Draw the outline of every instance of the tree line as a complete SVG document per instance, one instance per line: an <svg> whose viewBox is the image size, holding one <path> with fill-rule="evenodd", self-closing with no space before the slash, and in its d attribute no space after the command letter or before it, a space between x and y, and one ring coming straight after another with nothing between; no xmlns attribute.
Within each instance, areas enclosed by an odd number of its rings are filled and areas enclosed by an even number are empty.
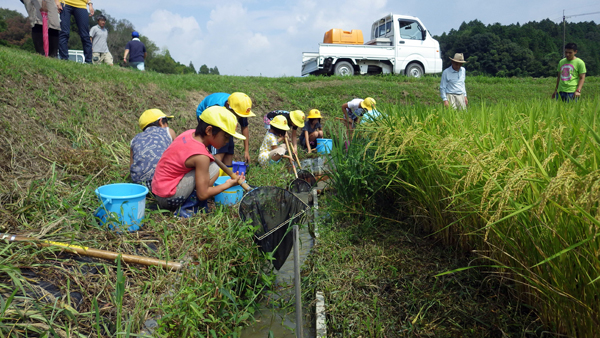
<svg viewBox="0 0 600 338"><path fill-rule="evenodd" d="M173 59L168 49L161 50L154 42L140 32L140 40L146 45L147 55L145 63L146 70L169 74L186 74L191 73L219 75L219 71L216 66L211 68L205 65L200 66L198 73L191 61L187 66ZM31 27L28 19L18 12L10 9L0 8L0 45L29 51L35 54L35 50L31 36ZM114 65L126 66L122 60L126 44L131 40L131 34L135 29L133 24L125 19L117 19L102 10L96 10L94 16L89 18L89 24L90 28L97 24L96 18L103 14L107 19L105 26L109 31L107 43L114 60L120 62ZM72 15L70 24L71 30L68 45L68 49L83 49L74 17Z"/></svg>
<svg viewBox="0 0 600 338"><path fill-rule="evenodd" d="M439 41L443 56L444 68L449 67L451 63L448 57L452 56L456 53L464 53L468 61L467 68L470 74L477 75L487 75L503 77L523 77L527 76L536 77L551 77L556 76L558 63L563 57L563 25L547 19L538 22L530 22L523 24L502 25L498 23L485 25L477 19L467 23L463 22L459 28L435 37ZM566 23L566 42L575 42L578 46L578 56L586 63L587 76L600 74L600 25L593 22Z"/></svg>

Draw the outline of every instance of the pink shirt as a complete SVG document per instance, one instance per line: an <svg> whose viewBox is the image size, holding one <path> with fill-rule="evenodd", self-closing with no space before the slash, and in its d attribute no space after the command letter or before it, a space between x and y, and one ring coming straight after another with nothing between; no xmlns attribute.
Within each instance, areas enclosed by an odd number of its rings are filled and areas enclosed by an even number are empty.
<svg viewBox="0 0 600 338"><path fill-rule="evenodd" d="M156 195L165 198L175 195L177 186L184 175L195 169L185 167L185 161L190 157L198 154L208 156L212 162L214 159L207 149L205 145L193 138L196 129L192 129L184 132L175 139L164 152L157 165L152 183L152 192Z"/></svg>

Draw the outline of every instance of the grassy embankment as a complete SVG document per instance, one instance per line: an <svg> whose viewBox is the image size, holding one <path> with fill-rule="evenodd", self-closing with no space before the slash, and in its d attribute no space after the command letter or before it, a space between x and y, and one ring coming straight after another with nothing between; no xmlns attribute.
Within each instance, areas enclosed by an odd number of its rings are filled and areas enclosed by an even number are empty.
<svg viewBox="0 0 600 338"><path fill-rule="evenodd" d="M251 120L251 153L255 155L263 136L262 115L273 109L320 109L326 117L340 114L338 106L354 97L374 96L382 108L419 103L438 107L437 78L409 79L400 77L320 78L272 78L187 75L170 76L61 62L3 48L0 52L0 110L2 114L0 137L5 145L0 151L0 230L50 240L73 243L120 252L199 262L181 275L156 268L144 268L93 261L81 264L53 249L37 249L19 244L1 244L2 334L20 336L25 332L54 330L58 335L76 332L98 334L141 330L144 319L163 313L165 328L176 336L197 328L205 334L223 335L246 323L252 310L252 302L270 278L260 273L261 261L251 241L251 230L240 226L236 216L230 210L218 210L213 214L188 220L179 220L160 213L152 213L144 231L122 236L97 228L91 215L98 205L93 189L104 184L125 181L128 171L128 142L137 132L137 118L144 109L157 107L177 116L171 126L178 132L195 126L195 107L206 93L244 91L253 98L257 118ZM392 330L395 320L388 315L400 307L404 313L402 321L413 329L420 324L432 333L451 325L441 310L439 318L425 316L433 311L417 302L408 306L379 298L371 305L381 313L365 312L371 321L380 318L385 331L371 333L362 322L344 323L331 316L334 332L379 336ZM469 78L469 92L472 105L500 100L500 96L518 100L529 100L548 96L553 87L553 79L499 79ZM445 263L425 273L428 278L421 278L419 268L413 271L415 279L408 280L402 271L407 262L390 255L391 264L376 263L375 269L357 264L353 271L364 270L357 280L364 284L373 278L397 280L395 291L411 285L417 290L424 290L429 283L418 284L451 266L460 267L461 262ZM317 258L329 255L328 244L351 250L375 243L356 226L342 232L322 230L329 243L317 248ZM54 299L34 289L15 267L32 271L41 279L55 284L66 297ZM283 185L282 173L268 174L257 168L249 177L253 185ZM350 290L343 299L330 298L341 305L337 309L351 309L343 304L368 304L373 301ZM474 300L468 306L485 310L481 317L486 321L495 309L484 309L488 300ZM463 287L457 278L448 278L441 290L450 290L446 285L458 283L454 293L458 295L473 289ZM509 317L489 326L501 330L514 319ZM586 91L597 92L598 84L593 78L585 86ZM466 307L453 310L468 313L463 319L479 318ZM325 261L319 269L330 269L335 263ZM328 286L329 296L337 294L334 287ZM309 274L306 282L314 281L318 276ZM43 295L51 301L33 301ZM397 243L387 243L392 247L406 249ZM455 302L451 297L436 302ZM340 275L328 280L343 280ZM368 259L372 250L361 258ZM337 283L341 291L344 283Z"/></svg>

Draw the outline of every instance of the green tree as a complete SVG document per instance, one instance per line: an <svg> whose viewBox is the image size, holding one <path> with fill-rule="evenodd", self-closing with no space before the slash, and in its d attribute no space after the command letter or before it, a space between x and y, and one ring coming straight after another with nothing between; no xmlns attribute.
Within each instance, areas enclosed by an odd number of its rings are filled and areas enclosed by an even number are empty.
<svg viewBox="0 0 600 338"><path fill-rule="evenodd" d="M209 69L209 74L214 75L220 75L219 71L217 67L217 66L214 67Z"/></svg>
<svg viewBox="0 0 600 338"><path fill-rule="evenodd" d="M497 76L556 76L556 67L562 56L563 41L562 32L562 26L546 19L539 22L529 22L523 25L518 24L504 25L497 23L486 26L477 20L461 24L458 30L453 29L448 32L436 37L443 52L443 62L445 68L450 66L450 58L457 52L464 53L469 63L465 66L471 74L483 74ZM580 22L578 23L568 23L566 29L566 41L578 43L578 54L586 63L588 75L600 75L600 26L592 22Z"/></svg>
<svg viewBox="0 0 600 338"><path fill-rule="evenodd" d="M203 64L200 68L198 72L200 74L209 74L209 69L207 65L205 64Z"/></svg>

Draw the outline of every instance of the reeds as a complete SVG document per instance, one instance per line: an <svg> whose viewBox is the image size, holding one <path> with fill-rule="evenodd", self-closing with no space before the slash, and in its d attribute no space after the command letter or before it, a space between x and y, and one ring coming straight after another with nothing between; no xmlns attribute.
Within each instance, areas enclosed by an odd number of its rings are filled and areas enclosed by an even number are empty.
<svg viewBox="0 0 600 338"><path fill-rule="evenodd" d="M521 297L537 308L550 327L557 331L580 337L593 337L600 322L599 294L600 264L600 212L598 205L600 198L600 127L597 121L599 101L583 101L568 105L552 101L508 102L492 106L470 107L468 111L458 111L420 106L387 107L385 117L377 123L365 126L361 133L371 141L364 161L367 165L374 161L385 174L373 181L372 191L385 188L393 191L422 229L436 233L449 245L458 245L467 250L475 250L495 265L499 274L518 283Z"/></svg>

